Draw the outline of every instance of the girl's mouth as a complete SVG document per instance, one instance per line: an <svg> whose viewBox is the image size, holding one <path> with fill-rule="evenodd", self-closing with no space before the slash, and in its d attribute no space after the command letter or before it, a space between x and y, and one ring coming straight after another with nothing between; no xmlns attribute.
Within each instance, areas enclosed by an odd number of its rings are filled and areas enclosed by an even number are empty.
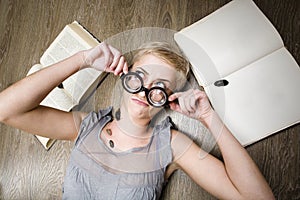
<svg viewBox="0 0 300 200"><path fill-rule="evenodd" d="M148 103L145 102L137 98L133 97L132 99L131 97L132 101L133 101L137 104L142 106L147 107L149 106Z"/></svg>

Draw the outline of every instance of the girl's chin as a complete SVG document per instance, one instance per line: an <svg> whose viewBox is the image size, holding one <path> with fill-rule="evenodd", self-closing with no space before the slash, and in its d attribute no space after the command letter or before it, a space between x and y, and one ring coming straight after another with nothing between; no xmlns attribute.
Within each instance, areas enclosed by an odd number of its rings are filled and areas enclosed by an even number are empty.
<svg viewBox="0 0 300 200"><path fill-rule="evenodd" d="M150 106L149 105L148 109L144 107L138 106L136 106L129 109L130 114L133 119L147 120L151 121L152 119L161 109L154 108Z"/></svg>
<svg viewBox="0 0 300 200"><path fill-rule="evenodd" d="M134 106L130 109L129 109L131 113L134 118L148 118L150 117L150 113L149 109L146 108L148 107L138 106Z"/></svg>
<svg viewBox="0 0 300 200"><path fill-rule="evenodd" d="M137 119L149 119L150 121L151 117L150 106L146 105L148 106L142 105L144 104L140 105L139 103L135 103L134 101L131 101L129 108L128 106L128 111L130 114L132 118Z"/></svg>

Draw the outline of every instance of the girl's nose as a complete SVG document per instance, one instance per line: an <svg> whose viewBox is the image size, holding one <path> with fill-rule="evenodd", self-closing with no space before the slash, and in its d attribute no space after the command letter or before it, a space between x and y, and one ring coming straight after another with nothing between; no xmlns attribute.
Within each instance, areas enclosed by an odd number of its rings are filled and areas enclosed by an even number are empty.
<svg viewBox="0 0 300 200"><path fill-rule="evenodd" d="M152 84L154 83L152 82L148 83L144 83L143 87L149 90L156 85Z"/></svg>
<svg viewBox="0 0 300 200"><path fill-rule="evenodd" d="M145 91L142 91L138 93L138 96L142 98L146 97L145 96Z"/></svg>

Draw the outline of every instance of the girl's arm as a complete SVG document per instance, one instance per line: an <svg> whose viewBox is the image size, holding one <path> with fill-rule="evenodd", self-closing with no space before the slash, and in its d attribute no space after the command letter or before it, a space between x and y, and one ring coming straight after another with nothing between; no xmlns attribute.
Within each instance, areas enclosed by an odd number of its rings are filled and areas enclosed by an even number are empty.
<svg viewBox="0 0 300 200"><path fill-rule="evenodd" d="M24 130L24 131L55 139L63 139L72 140L76 138L78 128L85 114L77 112L78 113L66 112L39 105L42 100L57 86L67 78L81 69L88 67L92 67L102 71L113 72L117 75L127 70L127 65L124 58L119 51L108 45L102 43L94 48L86 51L82 51L60 62L39 71L25 78L14 84L0 93L0 121L8 125Z"/></svg>
<svg viewBox="0 0 300 200"><path fill-rule="evenodd" d="M205 93L198 90L193 90L186 93L178 93L173 95L169 100L174 100L175 98L179 98L179 105L174 104L170 105L171 109L176 110L200 121L208 128L215 138L223 157L224 162L222 162L211 155L204 152L194 143L181 133L177 132L173 132L172 138L175 157L175 162L198 184L212 194L221 199L274 199L272 191L262 175L256 165L247 152L240 144L226 127L217 114L211 107ZM199 157L202 155L207 155L203 157Z"/></svg>

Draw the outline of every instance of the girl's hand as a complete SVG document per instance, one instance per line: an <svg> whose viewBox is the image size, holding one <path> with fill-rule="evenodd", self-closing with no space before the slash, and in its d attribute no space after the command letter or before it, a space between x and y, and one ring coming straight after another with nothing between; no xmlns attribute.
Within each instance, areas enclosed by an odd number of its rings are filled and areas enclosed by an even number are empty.
<svg viewBox="0 0 300 200"><path fill-rule="evenodd" d="M123 72L126 73L128 72L128 66L124 56L122 56L121 52L115 48L105 43L101 43L95 47L85 51L83 51L83 55L84 67L91 67L100 71L104 71L113 73L116 75L121 75Z"/></svg>
<svg viewBox="0 0 300 200"><path fill-rule="evenodd" d="M213 110L211 106L207 96L204 91L203 91L196 89L190 89L190 90L182 92L175 93L170 96L169 99L170 103L169 105L172 110L179 112L186 115L191 118L198 119L196 120L204 121L205 118L209 117ZM178 99L178 104L173 101L175 100Z"/></svg>

